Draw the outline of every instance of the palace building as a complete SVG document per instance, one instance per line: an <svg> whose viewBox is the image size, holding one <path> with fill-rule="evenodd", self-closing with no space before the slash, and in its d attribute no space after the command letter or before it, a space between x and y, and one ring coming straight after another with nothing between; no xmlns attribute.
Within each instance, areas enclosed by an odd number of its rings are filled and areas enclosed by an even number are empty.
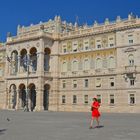
<svg viewBox="0 0 140 140"><path fill-rule="evenodd" d="M76 23L74 25L61 20L60 16L56 16L54 19L44 23L40 22L37 26L32 24L28 27L20 26L17 27L17 35L13 36L8 32L6 43L0 44L0 107L2 109L14 109L19 110L28 105L30 111L40 111L44 110L55 111L90 111L90 107L93 97L96 96L101 104L100 110L104 112L140 112L140 17L129 14L127 19L121 19L119 15L115 21L111 22L107 18L103 24L99 24L95 21L93 25L89 26L88 25L80 26Z"/></svg>

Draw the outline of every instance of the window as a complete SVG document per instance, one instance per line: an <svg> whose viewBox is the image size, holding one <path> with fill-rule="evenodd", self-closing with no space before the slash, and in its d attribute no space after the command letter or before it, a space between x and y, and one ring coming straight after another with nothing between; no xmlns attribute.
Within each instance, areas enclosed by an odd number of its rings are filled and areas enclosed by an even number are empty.
<svg viewBox="0 0 140 140"><path fill-rule="evenodd" d="M86 59L84 61L84 70L89 70L89 61L90 60Z"/></svg>
<svg viewBox="0 0 140 140"><path fill-rule="evenodd" d="M133 40L131 38L129 41L129 44L133 44Z"/></svg>
<svg viewBox="0 0 140 140"><path fill-rule="evenodd" d="M77 102L77 96L75 95L73 95L73 104L76 104Z"/></svg>
<svg viewBox="0 0 140 140"><path fill-rule="evenodd" d="M100 104L101 102L101 95L97 95L97 99Z"/></svg>
<svg viewBox="0 0 140 140"><path fill-rule="evenodd" d="M64 95L62 95L62 104L65 104L66 102L66 96Z"/></svg>
<svg viewBox="0 0 140 140"><path fill-rule="evenodd" d="M67 63L65 62L63 62L62 67L62 72L67 72Z"/></svg>
<svg viewBox="0 0 140 140"><path fill-rule="evenodd" d="M77 80L73 80L73 88L77 88Z"/></svg>
<svg viewBox="0 0 140 140"><path fill-rule="evenodd" d="M114 105L115 101L114 100L114 94L110 94L110 105Z"/></svg>
<svg viewBox="0 0 140 140"><path fill-rule="evenodd" d="M96 61L96 69L101 69L102 67L102 60L99 58L97 58Z"/></svg>
<svg viewBox="0 0 140 140"><path fill-rule="evenodd" d="M110 47L113 47L115 45L112 43L111 42Z"/></svg>
<svg viewBox="0 0 140 140"><path fill-rule="evenodd" d="M110 87L114 87L115 81L114 83L114 78L110 78Z"/></svg>
<svg viewBox="0 0 140 140"><path fill-rule="evenodd" d="M89 50L89 42L87 40L85 43L84 41L84 46L85 50Z"/></svg>
<svg viewBox="0 0 140 140"><path fill-rule="evenodd" d="M129 62L129 66L134 66L134 58L133 54L131 54L128 56Z"/></svg>
<svg viewBox="0 0 140 140"><path fill-rule="evenodd" d="M62 82L62 88L66 88L66 81L64 79Z"/></svg>
<svg viewBox="0 0 140 140"><path fill-rule="evenodd" d="M96 47L97 49L102 47L101 44L101 40L97 40L96 43Z"/></svg>
<svg viewBox="0 0 140 140"><path fill-rule="evenodd" d="M99 44L98 43L97 48L101 48L101 44Z"/></svg>
<svg viewBox="0 0 140 140"><path fill-rule="evenodd" d="M85 50L88 50L89 48L89 46L85 46Z"/></svg>
<svg viewBox="0 0 140 140"><path fill-rule="evenodd" d="M129 101L130 105L136 104L135 103L135 94L130 94L129 96L129 100L130 102Z"/></svg>
<svg viewBox="0 0 140 140"><path fill-rule="evenodd" d="M84 87L88 87L88 83L89 85L88 80L89 79L85 79L84 82Z"/></svg>
<svg viewBox="0 0 140 140"><path fill-rule="evenodd" d="M110 85L112 87L114 87L114 82L111 82Z"/></svg>
<svg viewBox="0 0 140 140"><path fill-rule="evenodd" d="M73 52L77 52L78 44L76 41L74 44L73 42Z"/></svg>
<svg viewBox="0 0 140 140"><path fill-rule="evenodd" d="M114 40L114 37L109 37L108 40L109 47L114 47L114 42L115 44Z"/></svg>
<svg viewBox="0 0 140 140"><path fill-rule="evenodd" d="M88 104L88 95L84 95L84 103L87 104Z"/></svg>
<svg viewBox="0 0 140 140"><path fill-rule="evenodd" d="M96 83L95 84L97 88L101 87L101 78L97 78L96 81Z"/></svg>
<svg viewBox="0 0 140 140"><path fill-rule="evenodd" d="M78 63L75 59L75 61L73 61L73 71L78 71Z"/></svg>
<svg viewBox="0 0 140 140"><path fill-rule="evenodd" d="M130 86L134 86L135 82L135 79L133 78L131 79L130 80Z"/></svg>
<svg viewBox="0 0 140 140"><path fill-rule="evenodd" d="M63 52L66 53L67 52L67 48L65 44L63 47Z"/></svg>
<svg viewBox="0 0 140 140"><path fill-rule="evenodd" d="M108 64L108 68L115 68L115 58L114 57L110 57L109 60Z"/></svg>
<svg viewBox="0 0 140 140"><path fill-rule="evenodd" d="M128 35L128 40L129 44L133 44L134 40L133 42L133 35Z"/></svg>

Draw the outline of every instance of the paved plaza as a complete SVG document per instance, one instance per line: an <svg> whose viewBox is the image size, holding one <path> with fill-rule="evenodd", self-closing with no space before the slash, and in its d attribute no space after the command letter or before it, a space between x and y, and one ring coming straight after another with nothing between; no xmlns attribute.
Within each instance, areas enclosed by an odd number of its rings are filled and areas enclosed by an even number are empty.
<svg viewBox="0 0 140 140"><path fill-rule="evenodd" d="M139 140L140 138L140 114L110 114L102 113L100 128L89 129L90 115L90 113L85 113L63 112L32 112L12 111L0 111L0 140ZM7 121L7 117L11 120L9 121L8 119Z"/></svg>

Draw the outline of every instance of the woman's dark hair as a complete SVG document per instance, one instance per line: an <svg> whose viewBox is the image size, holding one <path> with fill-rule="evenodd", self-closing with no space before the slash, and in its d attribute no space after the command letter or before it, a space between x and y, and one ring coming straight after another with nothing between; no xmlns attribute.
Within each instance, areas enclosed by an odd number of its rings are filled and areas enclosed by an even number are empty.
<svg viewBox="0 0 140 140"><path fill-rule="evenodd" d="M98 101L97 98L92 98L96 101Z"/></svg>

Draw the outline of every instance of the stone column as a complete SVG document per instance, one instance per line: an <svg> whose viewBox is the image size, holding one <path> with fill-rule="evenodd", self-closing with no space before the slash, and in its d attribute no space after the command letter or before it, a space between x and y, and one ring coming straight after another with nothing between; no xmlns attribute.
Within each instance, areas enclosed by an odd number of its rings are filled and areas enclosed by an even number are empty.
<svg viewBox="0 0 140 140"><path fill-rule="evenodd" d="M44 76L44 40L42 39L40 39L40 48L38 53L37 66L37 72L40 76Z"/></svg>
<svg viewBox="0 0 140 140"><path fill-rule="evenodd" d="M21 56L19 54L18 59L18 73L20 73L20 62Z"/></svg>
<svg viewBox="0 0 140 140"><path fill-rule="evenodd" d="M44 109L43 104L43 98L44 84L44 40L42 39L40 39L40 49L38 53L37 68L38 81L38 85L36 85L36 105L35 110L38 111L42 110Z"/></svg>
<svg viewBox="0 0 140 140"><path fill-rule="evenodd" d="M51 82L50 94L48 95L50 95L49 102L49 110L56 111L60 110L59 109L59 80L58 82L59 78L59 60L58 56L59 52L59 41L55 41L53 44L50 59L51 59L50 64L50 70L52 77L53 75L53 80Z"/></svg>
<svg viewBox="0 0 140 140"><path fill-rule="evenodd" d="M15 109L18 110L19 108L20 99L19 98L20 90L16 90L17 94L16 99L16 105Z"/></svg>
<svg viewBox="0 0 140 140"><path fill-rule="evenodd" d="M44 91L43 87L44 83L43 80L39 78L39 81L42 81L38 86L38 90L37 88L36 93L37 91L36 96L36 105L35 110L38 111L44 110L43 103L43 95ZM43 82L43 83L42 84L42 82Z"/></svg>

